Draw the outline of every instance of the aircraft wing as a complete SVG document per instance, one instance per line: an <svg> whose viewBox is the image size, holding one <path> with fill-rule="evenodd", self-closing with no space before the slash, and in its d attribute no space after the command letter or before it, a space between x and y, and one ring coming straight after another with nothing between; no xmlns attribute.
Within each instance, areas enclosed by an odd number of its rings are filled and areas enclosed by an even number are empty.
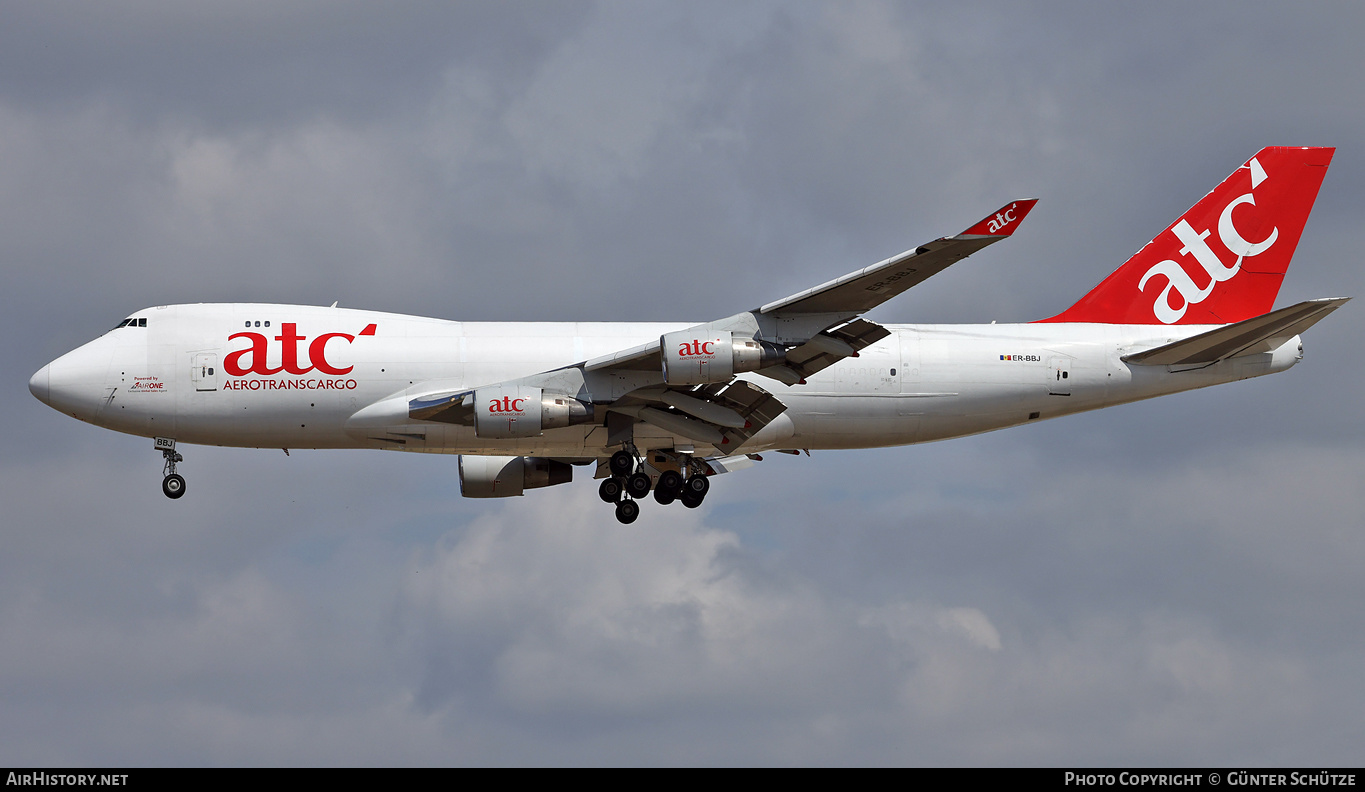
<svg viewBox="0 0 1365 792"><path fill-rule="evenodd" d="M857 319L847 322L837 322L835 327L825 329L787 350L785 366L797 374L796 380L809 376L848 356L856 356L857 352L889 335L889 331L874 323L864 320ZM583 365L588 371L619 370L654 370L662 367L661 342L652 342L587 361ZM798 384L791 377L775 376L775 372L767 369L758 372L790 384Z"/></svg>
<svg viewBox="0 0 1365 792"><path fill-rule="evenodd" d="M409 419L478 426L483 410L493 400L508 404L547 399L546 405L578 404L576 415L608 427L608 445L629 441L634 423L644 422L730 455L786 409L780 399L761 387L734 375L751 371L789 386L804 383L806 378L886 337L890 331L858 316L976 251L1011 235L1036 203L1036 199L1012 202L957 236L943 237L879 263L751 311L666 334L657 340L533 376L478 388L429 393L408 400Z"/></svg>
<svg viewBox="0 0 1365 792"><path fill-rule="evenodd" d="M960 234L937 239L916 248L749 312L704 327L723 330L733 325L753 325L756 335L789 346L784 365L757 372L791 385L884 338L889 333L872 322L856 319L859 315L900 294L965 257L1013 234L1038 199L1014 200ZM662 366L660 344L652 342L587 361L583 364L589 371L618 370L654 370Z"/></svg>
<svg viewBox="0 0 1365 792"><path fill-rule="evenodd" d="M739 447L784 411L787 407L765 389L745 380L734 379L728 382L683 386L658 385L631 389L603 405L609 432L629 436L629 427L636 422L645 422L692 441L730 453ZM494 386L417 397L407 400L408 418L415 420L477 426L480 390L503 394L526 385L499 384ZM597 408L596 399L586 400ZM597 417L595 408L589 415ZM526 380L542 380L535 376Z"/></svg>
<svg viewBox="0 0 1365 792"><path fill-rule="evenodd" d="M1351 298L1326 298L1303 302L1243 321L1227 325L1184 339L1138 353L1122 356L1122 361L1138 365L1165 365L1186 368L1202 368L1225 359L1271 351L1310 327L1346 303Z"/></svg>
<svg viewBox="0 0 1365 792"><path fill-rule="evenodd" d="M766 304L759 309L763 313L818 313L851 311L863 313L900 294L969 255L1012 234L1036 203L1037 199L1014 201L958 235L938 239L873 265L780 300Z"/></svg>

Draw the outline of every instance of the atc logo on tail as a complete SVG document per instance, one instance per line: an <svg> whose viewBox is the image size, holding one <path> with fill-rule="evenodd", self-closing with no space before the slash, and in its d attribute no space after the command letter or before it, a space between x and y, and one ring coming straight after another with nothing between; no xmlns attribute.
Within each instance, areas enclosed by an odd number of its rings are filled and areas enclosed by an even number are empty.
<svg viewBox="0 0 1365 792"><path fill-rule="evenodd" d="M1070 309L1045 321L1129 324L1227 324L1262 315L1271 309L1333 154L1333 148L1264 148Z"/></svg>

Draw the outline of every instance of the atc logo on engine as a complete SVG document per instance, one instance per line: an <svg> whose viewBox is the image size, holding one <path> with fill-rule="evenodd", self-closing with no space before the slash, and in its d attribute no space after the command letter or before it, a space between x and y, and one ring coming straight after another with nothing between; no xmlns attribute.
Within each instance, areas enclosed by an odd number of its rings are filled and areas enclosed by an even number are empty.
<svg viewBox="0 0 1365 792"><path fill-rule="evenodd" d="M713 340L703 341L699 339L679 344L678 357L711 356L715 355L714 347L717 341Z"/></svg>
<svg viewBox="0 0 1365 792"><path fill-rule="evenodd" d="M514 399L509 396L498 399L491 399L489 403L489 412L496 414L521 414L525 412L524 403L528 400L524 398L518 398Z"/></svg>

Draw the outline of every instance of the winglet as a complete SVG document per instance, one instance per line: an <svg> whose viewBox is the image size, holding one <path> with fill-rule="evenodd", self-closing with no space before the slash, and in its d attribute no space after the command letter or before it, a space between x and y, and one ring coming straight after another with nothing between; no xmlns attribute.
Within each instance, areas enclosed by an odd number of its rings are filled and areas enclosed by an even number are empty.
<svg viewBox="0 0 1365 792"><path fill-rule="evenodd" d="M1008 237L1014 233L1027 215L1036 204L1039 199L1027 199L1014 201L1000 208L999 210L965 231L959 236L991 236Z"/></svg>

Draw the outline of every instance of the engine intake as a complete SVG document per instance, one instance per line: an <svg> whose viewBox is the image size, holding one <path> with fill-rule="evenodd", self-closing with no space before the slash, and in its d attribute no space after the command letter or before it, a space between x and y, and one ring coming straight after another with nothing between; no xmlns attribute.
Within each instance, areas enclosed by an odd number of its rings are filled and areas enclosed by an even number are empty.
<svg viewBox="0 0 1365 792"><path fill-rule="evenodd" d="M527 386L492 386L478 389L474 392L475 412L475 434L481 438L512 438L538 436L545 430L592 422L594 418L594 406L571 396L544 391L540 388Z"/></svg>
<svg viewBox="0 0 1365 792"><path fill-rule="evenodd" d="M469 498L488 498L521 496L524 490L551 486L570 482L572 478L572 468L570 464L537 457L506 457L461 455L459 461L460 490L462 495Z"/></svg>
<svg viewBox="0 0 1365 792"><path fill-rule="evenodd" d="M730 331L699 333L694 330L684 330L661 335L661 353L663 377L668 384L707 384L727 381L736 373L758 370L781 362L785 357L786 350L782 347L745 336L738 336Z"/></svg>

